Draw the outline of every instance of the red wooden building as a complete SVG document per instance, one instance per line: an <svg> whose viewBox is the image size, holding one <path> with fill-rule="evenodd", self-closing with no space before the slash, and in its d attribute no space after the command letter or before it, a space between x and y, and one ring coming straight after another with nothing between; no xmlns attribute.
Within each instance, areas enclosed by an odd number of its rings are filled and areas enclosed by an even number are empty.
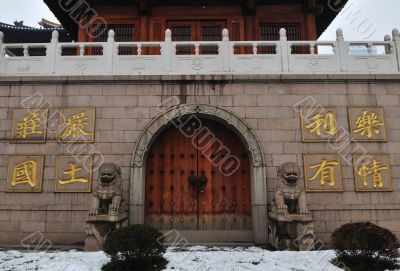
<svg viewBox="0 0 400 271"><path fill-rule="evenodd" d="M104 28L116 30L116 41L163 41L166 28L172 29L173 41L188 41L192 40L205 41L213 41L221 39L222 28L229 28L230 40L279 40L279 29L283 27L287 29L289 40L315 40L326 28L337 14L338 9L328 6L329 1L315 0L214 0L173 0L169 1L147 0L91 0L87 1L73 0L44 0L70 34L72 38L78 41L106 41L107 33ZM346 0L340 3L345 4Z"/></svg>

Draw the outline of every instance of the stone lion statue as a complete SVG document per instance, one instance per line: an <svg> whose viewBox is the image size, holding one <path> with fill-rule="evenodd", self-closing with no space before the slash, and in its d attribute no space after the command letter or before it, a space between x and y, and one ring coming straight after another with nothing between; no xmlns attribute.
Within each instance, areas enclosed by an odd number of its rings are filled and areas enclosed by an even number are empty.
<svg viewBox="0 0 400 271"><path fill-rule="evenodd" d="M292 162L288 162L281 165L278 169L277 177L278 177L275 193L275 197L273 206L269 216L270 220L269 227L270 240L272 245L277 249L282 250L311 250L314 246L314 234L312 218L306 204L306 195L303 182L300 182L300 169L298 165Z"/></svg>
<svg viewBox="0 0 400 271"><path fill-rule="evenodd" d="M91 205L91 208L89 212L89 216L104 215L118 215L120 212L123 199L121 183L121 168L113 163L104 163L99 170L99 182L97 187L93 193L93 197Z"/></svg>
<svg viewBox="0 0 400 271"><path fill-rule="evenodd" d="M289 162L282 165L278 168L278 182L275 193L275 198L276 206L278 213L285 214L309 214L306 203L306 196L303 183L301 183L298 181L300 177L300 169L298 165L292 162Z"/></svg>
<svg viewBox="0 0 400 271"><path fill-rule="evenodd" d="M104 243L110 233L116 229L127 225L127 215L122 206L123 202L122 188L121 183L122 179L121 174L121 168L113 163L104 163L99 170L98 184L92 195L93 196L86 225L86 230L85 251L97 251L101 250Z"/></svg>

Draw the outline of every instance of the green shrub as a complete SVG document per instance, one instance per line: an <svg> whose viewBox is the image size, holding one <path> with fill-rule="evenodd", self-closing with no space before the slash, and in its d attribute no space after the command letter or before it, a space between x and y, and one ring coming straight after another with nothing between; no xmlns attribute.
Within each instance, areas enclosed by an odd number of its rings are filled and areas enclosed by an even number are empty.
<svg viewBox="0 0 400 271"><path fill-rule="evenodd" d="M357 223L349 223L342 226L332 234L332 244L336 254L336 258L331 262L340 267L344 265L352 271L380 271L396 269L400 267L397 262L400 255L399 250L399 242L396 236L391 231L368 222L361 222Z"/></svg>
<svg viewBox="0 0 400 271"><path fill-rule="evenodd" d="M150 271L156 271L165 269L167 262L162 256L166 250L163 244L163 238L161 233L152 227L145 225L132 225L127 227L121 228L114 231L107 238L103 248L104 252L111 258L110 262L102 267L103 271Z"/></svg>

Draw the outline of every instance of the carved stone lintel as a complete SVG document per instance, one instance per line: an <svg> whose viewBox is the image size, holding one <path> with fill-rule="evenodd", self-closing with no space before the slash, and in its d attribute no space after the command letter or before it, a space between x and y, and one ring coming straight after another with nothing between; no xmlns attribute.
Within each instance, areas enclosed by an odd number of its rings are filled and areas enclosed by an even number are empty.
<svg viewBox="0 0 400 271"><path fill-rule="evenodd" d="M104 215L90 216L88 217L87 222L105 222L114 223L119 222L124 220L128 217L126 213L122 213L124 214L112 215Z"/></svg>
<svg viewBox="0 0 400 271"><path fill-rule="evenodd" d="M307 208L306 201L306 196L303 182L299 182L300 172L300 168L294 163L285 163L278 168L278 181L275 193L274 205L269 215L269 222L270 242L277 250L312 250L314 246L314 227L312 217Z"/></svg>
<svg viewBox="0 0 400 271"><path fill-rule="evenodd" d="M299 215L301 214L285 214L287 215L278 214L277 212L273 211L272 211L269 216L270 218L275 220L278 222L312 222L313 220L311 215L309 214Z"/></svg>

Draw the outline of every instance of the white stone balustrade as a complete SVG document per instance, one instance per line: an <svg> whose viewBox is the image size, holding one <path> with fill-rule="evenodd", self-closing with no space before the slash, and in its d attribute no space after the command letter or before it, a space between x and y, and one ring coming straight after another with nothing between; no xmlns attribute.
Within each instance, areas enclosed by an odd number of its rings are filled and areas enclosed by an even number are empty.
<svg viewBox="0 0 400 271"><path fill-rule="evenodd" d="M288 41L285 29L281 29L279 41L230 41L228 30L224 28L221 41L213 41L173 42L170 29L166 31L165 42L115 42L115 34L113 30L109 31L107 42L69 43L58 43L58 32L54 30L51 42L47 44L4 44L4 34L0 32L0 76L39 75L165 75L181 74L185 75L208 74L336 74L344 73L379 74L400 73L400 32L396 29L392 31L393 38L389 35L385 36L384 41L344 41L343 30L337 29L337 41ZM30 50L40 48L44 53L40 56L30 56ZM360 52L353 52L351 48L365 48ZM11 53L16 49L21 53L16 56ZM70 55L62 53L69 48ZM125 54L120 54L127 51L131 53Z"/></svg>

